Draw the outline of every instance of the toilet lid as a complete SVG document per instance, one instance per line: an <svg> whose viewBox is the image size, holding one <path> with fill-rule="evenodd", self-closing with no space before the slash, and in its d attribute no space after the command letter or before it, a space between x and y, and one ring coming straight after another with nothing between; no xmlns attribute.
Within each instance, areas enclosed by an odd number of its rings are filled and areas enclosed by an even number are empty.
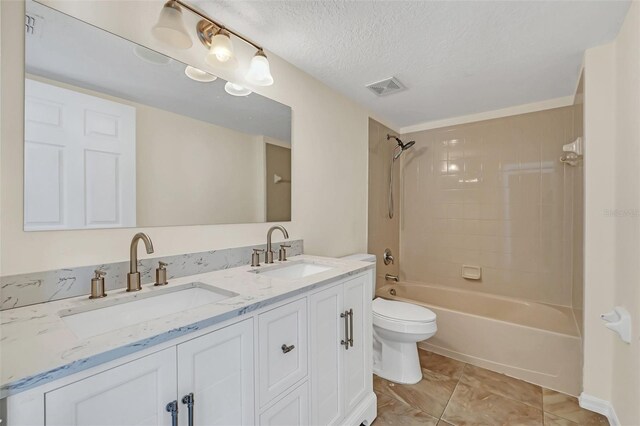
<svg viewBox="0 0 640 426"><path fill-rule="evenodd" d="M409 303L384 299L380 298L376 298L372 303L373 315L383 316L392 320L418 322L432 322L436 320L436 314L425 307Z"/></svg>

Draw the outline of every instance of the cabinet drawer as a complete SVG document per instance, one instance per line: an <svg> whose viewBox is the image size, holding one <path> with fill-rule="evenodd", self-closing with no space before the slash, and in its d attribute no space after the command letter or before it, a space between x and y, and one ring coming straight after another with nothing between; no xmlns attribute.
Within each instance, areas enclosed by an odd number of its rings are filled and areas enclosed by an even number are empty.
<svg viewBox="0 0 640 426"><path fill-rule="evenodd" d="M306 298L284 305L259 315L259 344L258 348L259 366L259 398L261 407L307 375L307 315Z"/></svg>
<svg viewBox="0 0 640 426"><path fill-rule="evenodd" d="M309 410L308 387L307 382L305 382L271 407L264 411L260 416L260 425L279 426L304 426L309 424Z"/></svg>

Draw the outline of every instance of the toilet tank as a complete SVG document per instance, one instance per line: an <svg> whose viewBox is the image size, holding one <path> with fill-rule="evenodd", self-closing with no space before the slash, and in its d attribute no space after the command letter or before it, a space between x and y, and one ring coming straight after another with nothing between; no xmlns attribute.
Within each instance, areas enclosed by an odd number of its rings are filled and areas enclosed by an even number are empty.
<svg viewBox="0 0 640 426"><path fill-rule="evenodd" d="M343 256L342 259L351 260L361 261L365 262L376 263L376 256L372 254L362 253L352 254L347 256ZM373 298L375 298L376 284L375 278L372 281L372 292ZM373 276L375 277L375 272Z"/></svg>

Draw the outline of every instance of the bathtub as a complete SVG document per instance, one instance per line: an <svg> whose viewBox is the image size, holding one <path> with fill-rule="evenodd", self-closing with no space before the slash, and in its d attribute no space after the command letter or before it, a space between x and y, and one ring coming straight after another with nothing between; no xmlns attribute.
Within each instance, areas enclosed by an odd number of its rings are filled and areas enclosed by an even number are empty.
<svg viewBox="0 0 640 426"><path fill-rule="evenodd" d="M577 325L571 308L491 295L465 290L453 289L432 285L399 282L382 286L375 292L378 297L420 304L436 312L438 331L435 336L426 341L418 343L420 347L439 354L572 395L577 395L581 392L582 366L582 344Z"/></svg>

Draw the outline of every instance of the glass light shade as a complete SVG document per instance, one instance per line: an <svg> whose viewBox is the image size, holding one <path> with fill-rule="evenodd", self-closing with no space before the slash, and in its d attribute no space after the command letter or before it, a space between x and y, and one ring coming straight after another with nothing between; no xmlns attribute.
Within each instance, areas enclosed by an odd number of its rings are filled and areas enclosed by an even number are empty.
<svg viewBox="0 0 640 426"><path fill-rule="evenodd" d="M197 68L188 65L185 69L185 74L191 79L195 81L202 82L210 82L214 81L218 78L211 74Z"/></svg>
<svg viewBox="0 0 640 426"><path fill-rule="evenodd" d="M212 37L210 49L205 59L210 65L215 66L219 63L223 63L228 61L233 58L234 54L233 47L228 31L220 30L217 34Z"/></svg>
<svg viewBox="0 0 640 426"><path fill-rule="evenodd" d="M249 83L260 86L269 86L273 84L274 80L271 74L268 60L263 52L259 51L251 60L249 70L245 77Z"/></svg>
<svg viewBox="0 0 640 426"><path fill-rule="evenodd" d="M229 94L233 96L247 96L253 92L249 89L248 89L241 85L235 83L229 82L228 81L225 85L225 91Z"/></svg>
<svg viewBox="0 0 640 426"><path fill-rule="evenodd" d="M152 33L155 38L173 47L180 49L188 49L193 45L193 41L187 31L182 18L182 12L179 5L172 1L168 1L163 7L160 13L158 21L152 29Z"/></svg>

